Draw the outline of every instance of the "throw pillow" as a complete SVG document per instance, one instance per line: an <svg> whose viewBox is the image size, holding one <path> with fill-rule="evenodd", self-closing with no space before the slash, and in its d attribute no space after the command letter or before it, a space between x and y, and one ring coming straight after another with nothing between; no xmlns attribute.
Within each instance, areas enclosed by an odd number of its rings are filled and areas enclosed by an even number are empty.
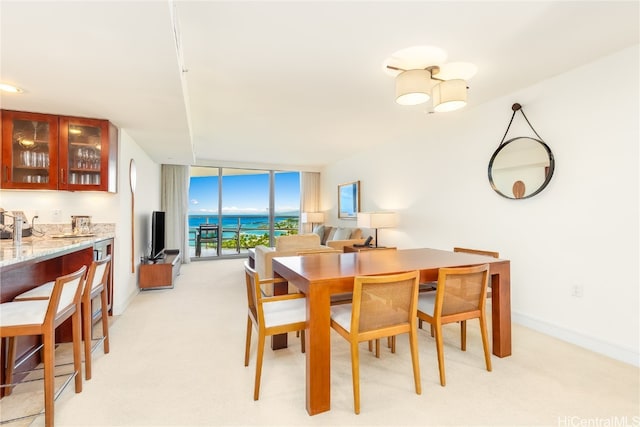
<svg viewBox="0 0 640 427"><path fill-rule="evenodd" d="M359 228L357 228L353 230L351 234L350 239L362 239L362 230Z"/></svg>
<svg viewBox="0 0 640 427"><path fill-rule="evenodd" d="M337 228L336 232L331 240L346 240L350 239L352 230L351 228L345 228L339 227L341 228Z"/></svg>
<svg viewBox="0 0 640 427"><path fill-rule="evenodd" d="M326 246L326 242L329 241L334 240L334 236L337 230L337 227L327 227L327 229L325 233L325 243L324 243Z"/></svg>
<svg viewBox="0 0 640 427"><path fill-rule="evenodd" d="M321 244L324 244L322 241L324 237L325 233L325 226L323 225L318 225L313 229L313 233L317 234L320 238L321 242Z"/></svg>

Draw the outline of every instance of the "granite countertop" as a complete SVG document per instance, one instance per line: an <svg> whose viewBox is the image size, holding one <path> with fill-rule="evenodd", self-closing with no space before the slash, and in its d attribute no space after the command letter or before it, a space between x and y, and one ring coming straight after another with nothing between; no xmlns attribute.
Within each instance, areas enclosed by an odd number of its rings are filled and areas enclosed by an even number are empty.
<svg viewBox="0 0 640 427"><path fill-rule="evenodd" d="M92 246L97 242L107 239L114 238L114 232L100 232L89 235L81 236L75 236L62 233L47 235L43 237L23 237L20 245L15 245L12 239L0 240L0 268L6 266L26 261L35 260L39 258L45 258L60 253L76 249L81 249Z"/></svg>

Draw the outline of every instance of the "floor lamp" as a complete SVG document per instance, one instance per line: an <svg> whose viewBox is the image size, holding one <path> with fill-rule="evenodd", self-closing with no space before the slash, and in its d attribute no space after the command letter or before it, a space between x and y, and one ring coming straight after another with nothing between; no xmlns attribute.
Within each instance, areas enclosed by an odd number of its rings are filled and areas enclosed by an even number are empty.
<svg viewBox="0 0 640 427"><path fill-rule="evenodd" d="M378 228L392 228L397 226L397 214L394 212L363 212L357 214L357 226L361 228L373 228L375 231L375 247L378 247Z"/></svg>

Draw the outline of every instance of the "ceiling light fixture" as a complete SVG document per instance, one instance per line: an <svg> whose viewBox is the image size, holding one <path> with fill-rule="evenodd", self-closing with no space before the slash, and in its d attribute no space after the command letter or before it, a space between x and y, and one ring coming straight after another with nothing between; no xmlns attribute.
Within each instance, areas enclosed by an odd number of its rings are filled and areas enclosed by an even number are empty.
<svg viewBox="0 0 640 427"><path fill-rule="evenodd" d="M433 95L433 107L435 112L447 112L456 110L462 108L466 105L467 93L467 89L466 82L461 79L453 79L451 80L443 81L434 87L432 95Z"/></svg>
<svg viewBox="0 0 640 427"><path fill-rule="evenodd" d="M396 52L385 61L384 68L388 74L395 76L395 88L396 102L401 105L416 105L425 103L432 99L433 111L438 112L445 112L457 110L465 106L467 102L467 88L466 80L470 78L476 73L477 69L475 65L463 62L443 64L446 58L446 53L440 48L425 46L416 46Z"/></svg>

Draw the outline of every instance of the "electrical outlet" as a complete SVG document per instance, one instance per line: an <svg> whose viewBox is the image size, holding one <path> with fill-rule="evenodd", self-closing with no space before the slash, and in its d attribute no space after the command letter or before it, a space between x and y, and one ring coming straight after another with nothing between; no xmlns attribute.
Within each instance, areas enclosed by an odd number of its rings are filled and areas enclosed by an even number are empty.
<svg viewBox="0 0 640 427"><path fill-rule="evenodd" d="M62 211L59 209L56 209L52 210L52 222L60 222L61 220L62 215Z"/></svg>
<svg viewBox="0 0 640 427"><path fill-rule="evenodd" d="M571 295L575 297L583 297L584 295L584 289L582 285L574 285L573 287L572 285Z"/></svg>

